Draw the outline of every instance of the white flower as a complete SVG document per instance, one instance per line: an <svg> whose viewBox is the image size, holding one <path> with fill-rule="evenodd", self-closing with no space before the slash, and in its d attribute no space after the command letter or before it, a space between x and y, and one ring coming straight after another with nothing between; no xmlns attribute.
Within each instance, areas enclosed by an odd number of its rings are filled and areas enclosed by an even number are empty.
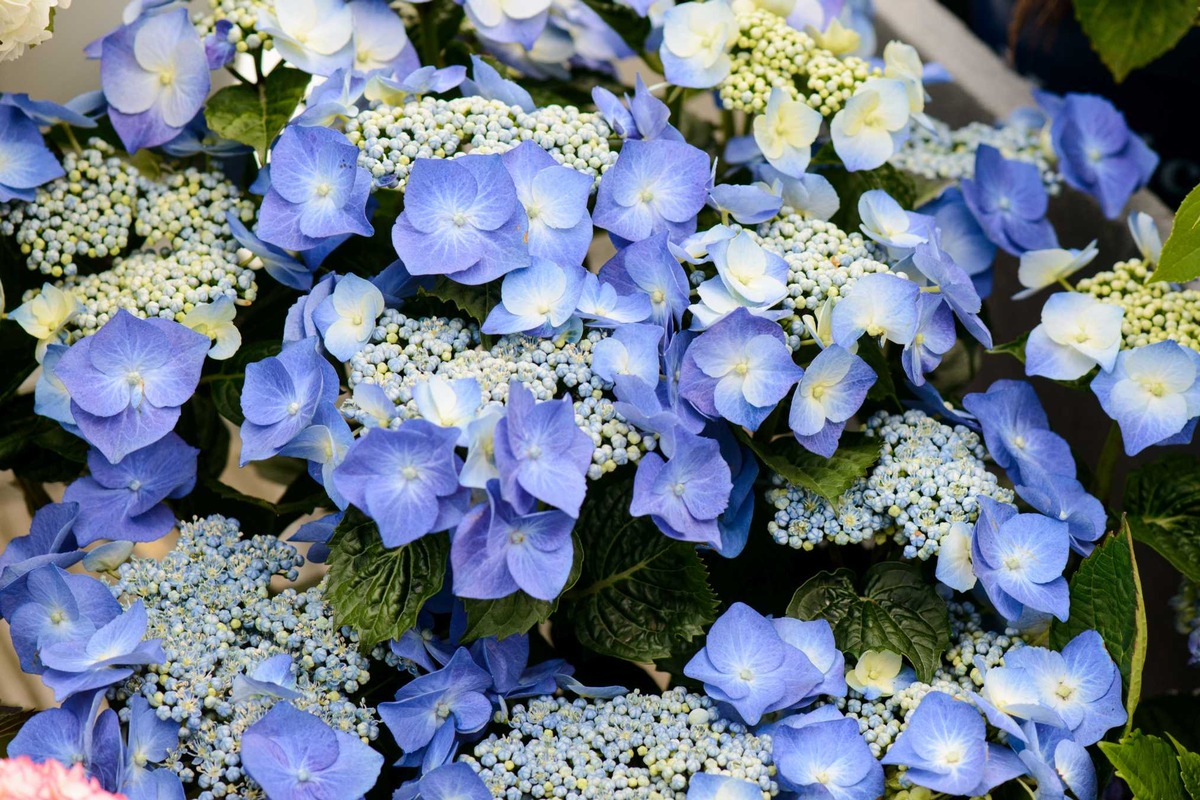
<svg viewBox="0 0 1200 800"><path fill-rule="evenodd" d="M467 426L476 419L481 403L481 390L477 379L470 377L449 381L437 375L432 375L427 380L414 386L412 392L420 414L425 419L441 427L460 428L460 445L465 446L469 443Z"/></svg>
<svg viewBox="0 0 1200 800"><path fill-rule="evenodd" d="M823 31L819 30L814 26L806 26L805 32L809 34L819 46L837 55L843 55L853 53L861 46L861 35L853 29L845 26L839 19L834 17Z"/></svg>
<svg viewBox="0 0 1200 800"><path fill-rule="evenodd" d="M1081 250L1055 248L1029 251L1021 255L1018 274L1018 280L1026 289L1013 295L1013 299L1023 299L1032 295L1041 289L1056 283L1065 283L1066 278L1088 265L1098 254L1097 242L1094 240Z"/></svg>
<svg viewBox="0 0 1200 800"><path fill-rule="evenodd" d="M1059 292L1048 298L1042 310L1041 323L1031 333L1026 345L1026 373L1058 380L1073 380L1081 377L1098 364L1106 371L1112 370L1122 342L1123 307L1101 301L1091 295L1075 292Z"/></svg>
<svg viewBox="0 0 1200 800"><path fill-rule="evenodd" d="M353 59L352 47L353 15L351 8L342 0L274 0L274 13L264 10L259 12L257 25L258 31L272 35L274 46L283 59L309 73L326 75L341 66L348 66Z"/></svg>
<svg viewBox="0 0 1200 800"><path fill-rule="evenodd" d="M926 97L923 85L923 66L917 51L912 46L893 40L884 48L885 78L901 80L906 86L911 112L914 116L924 112Z"/></svg>
<svg viewBox="0 0 1200 800"><path fill-rule="evenodd" d="M0 62L14 60L22 56L27 48L35 46L49 40L53 34L48 29L51 23L52 10L68 8L71 0L0 0Z"/></svg>
<svg viewBox="0 0 1200 800"><path fill-rule="evenodd" d="M48 345L57 340L57 336L64 326L83 309L82 303L72 294L48 283L43 286L40 293L13 311L10 315L26 332L37 339L36 358L40 362Z"/></svg>
<svg viewBox="0 0 1200 800"><path fill-rule="evenodd" d="M214 342L207 356L215 360L226 360L236 353L242 341L240 331L233 323L236 313L235 303L226 295L222 295L210 303L197 305L185 314L180 323L196 332L207 336Z"/></svg>
<svg viewBox="0 0 1200 800"><path fill-rule="evenodd" d="M667 79L675 85L693 88L711 88L727 76L731 68L731 61L728 52L737 38L738 26L734 13L726 0L713 0L705 3L692 2L681 4L668 11L664 17L663 43L660 51Z"/></svg>
<svg viewBox="0 0 1200 800"><path fill-rule="evenodd" d="M821 114L801 101L790 99L785 91L777 87L772 89L765 112L754 118L753 125L754 139L764 156L771 165L789 177L797 178L804 174L811 157L812 145L820 131L823 119Z"/></svg>
<svg viewBox="0 0 1200 800"><path fill-rule="evenodd" d="M962 592L967 592L975 586L977 580L973 570L971 551L971 543L973 535L972 526L960 521L953 523L948 531L942 537L939 543L938 558L935 573L938 580L945 585Z"/></svg>
<svg viewBox="0 0 1200 800"><path fill-rule="evenodd" d="M887 161L903 141L908 127L910 108L907 85L904 81L886 78L877 78L866 81L847 102L844 108L836 114L831 124L831 134L836 151L849 171L876 169Z"/></svg>
<svg viewBox="0 0 1200 800"><path fill-rule="evenodd" d="M1149 265L1157 264L1163 248L1163 243L1155 221L1150 215L1144 212L1134 212L1129 215L1128 223L1132 236L1145 262Z"/></svg>
<svg viewBox="0 0 1200 800"><path fill-rule="evenodd" d="M899 689L897 679L901 675L903 664L901 656L894 652L886 650L881 651L867 650L859 658L854 668L847 669L846 680L850 688L862 694L868 699L872 700L882 696L889 696Z"/></svg>

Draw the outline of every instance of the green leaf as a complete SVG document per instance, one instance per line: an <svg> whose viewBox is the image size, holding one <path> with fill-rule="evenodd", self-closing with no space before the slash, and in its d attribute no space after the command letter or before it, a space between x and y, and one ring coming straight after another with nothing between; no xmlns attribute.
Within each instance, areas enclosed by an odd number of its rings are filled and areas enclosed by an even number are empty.
<svg viewBox="0 0 1200 800"><path fill-rule="evenodd" d="M246 365L277 355L281 350L281 344L274 340L245 343L233 357L221 363L219 371L203 377L201 382L211 384L211 399L220 415L239 426L245 421L240 407Z"/></svg>
<svg viewBox="0 0 1200 800"><path fill-rule="evenodd" d="M1171 744L1158 737L1145 735L1138 731L1134 731L1121 739L1119 743L1100 741L1099 747L1112 764L1117 774L1129 785L1135 800L1187 800L1175 751Z"/></svg>
<svg viewBox="0 0 1200 800"><path fill-rule="evenodd" d="M822 572L805 582L795 593L787 609L787 615L804 620L825 619L831 625L839 648L858 658L866 650L889 650L907 657L916 669L919 680L930 681L950 643L950 626L946 605L914 565L900 562L882 562L867 570L861 592L855 585L856 573L847 569L840 569L833 573Z"/></svg>
<svg viewBox="0 0 1200 800"><path fill-rule="evenodd" d="M8 706L0 706L0 757L7 757L7 747L20 729L29 718L33 716L36 712Z"/></svg>
<svg viewBox="0 0 1200 800"><path fill-rule="evenodd" d="M493 281L482 285L470 285L460 284L446 277L440 277L432 287L419 289L419 293L429 296L453 306L470 317L478 323L482 324L492 309L499 301L498 288Z"/></svg>
<svg viewBox="0 0 1200 800"><path fill-rule="evenodd" d="M1133 537L1154 549L1191 581L1200 581L1200 459L1186 455L1174 455L1160 461L1140 468L1131 473L1124 493L1124 508Z"/></svg>
<svg viewBox="0 0 1200 800"><path fill-rule="evenodd" d="M225 87L210 98L205 109L206 118L211 129L220 136L254 147L264 162L271 143L296 110L312 77L302 71L281 66L275 69L258 84L251 85L240 83Z"/></svg>
<svg viewBox="0 0 1200 800"><path fill-rule="evenodd" d="M1024 365L1026 358L1025 352L1026 346L1029 337L1029 333L1024 333L1013 341L997 345L987 351L990 354L1006 354L1013 357Z"/></svg>
<svg viewBox="0 0 1200 800"><path fill-rule="evenodd" d="M521 589L508 596L493 600L464 599L467 621L462 640L466 641L493 636L499 639L529 631L532 627L547 620L557 609L559 604L558 598L552 601L543 601L529 595ZM577 536L573 536L574 557L572 567L562 593L570 590L578 580L582 571L583 555L582 546Z"/></svg>
<svg viewBox="0 0 1200 800"><path fill-rule="evenodd" d="M352 507L335 530L330 543L329 567L325 596L333 607L337 624L351 626L359 633L361 645L368 648L377 643L401 636L416 625L418 613L426 601L441 589L449 553L449 539L446 533L428 534L406 545L390 550L384 546L375 523Z"/></svg>
<svg viewBox="0 0 1200 800"><path fill-rule="evenodd" d="M844 434L834 455L827 459L804 448L789 434L767 443L756 440L739 429L734 429L739 437L760 459L769 468L794 485L799 486L820 496L836 509L843 494L861 477L865 476L880 459L880 441L859 433Z"/></svg>
<svg viewBox="0 0 1200 800"><path fill-rule="evenodd" d="M1158 265L1148 281L1188 282L1200 276L1200 186L1197 186L1185 197L1175 215L1170 235L1164 244Z"/></svg>
<svg viewBox="0 0 1200 800"><path fill-rule="evenodd" d="M1196 0L1075 0L1076 17L1095 50L1118 82L1123 81L1131 71L1144 66L1170 51L1191 28L1196 18L1197 6Z"/></svg>
<svg viewBox="0 0 1200 800"><path fill-rule="evenodd" d="M707 574L694 545L663 536L648 517L632 517L629 512L633 480L627 479L609 486L593 486L589 492L575 529L584 551L583 571L576 587L561 598L581 644L601 654L644 663L668 656L676 644L702 634L705 626L714 621L717 599L707 582Z"/></svg>
<svg viewBox="0 0 1200 800"><path fill-rule="evenodd" d="M1200 800L1200 754L1190 751L1172 736L1168 736L1176 750L1181 773L1181 780L1192 800Z"/></svg>
<svg viewBox="0 0 1200 800"><path fill-rule="evenodd" d="M1127 521L1120 531L1102 540L1089 557L1085 559L1070 580L1070 617L1065 623L1055 620L1050 631L1050 646L1060 650L1077 635L1087 630L1095 630L1100 634L1110 655L1118 666L1126 693L1126 706L1131 726L1140 696L1148 633L1144 600L1129 527Z"/></svg>

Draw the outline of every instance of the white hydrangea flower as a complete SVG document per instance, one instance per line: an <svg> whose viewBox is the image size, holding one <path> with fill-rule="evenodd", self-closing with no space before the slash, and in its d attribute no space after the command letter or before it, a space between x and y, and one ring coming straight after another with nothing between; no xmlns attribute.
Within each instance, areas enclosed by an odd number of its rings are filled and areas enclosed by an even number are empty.
<svg viewBox="0 0 1200 800"><path fill-rule="evenodd" d="M71 0L0 0L0 62L15 60L23 55L27 49L49 40L53 34L49 29L51 22L52 12L57 9L65 9L69 7Z"/></svg>
<svg viewBox="0 0 1200 800"><path fill-rule="evenodd" d="M14 310L10 316L14 320L29 334L37 339L36 358L40 362L48 345L58 339L58 335L66 325L83 309L83 305L74 295L46 282L40 293Z"/></svg>

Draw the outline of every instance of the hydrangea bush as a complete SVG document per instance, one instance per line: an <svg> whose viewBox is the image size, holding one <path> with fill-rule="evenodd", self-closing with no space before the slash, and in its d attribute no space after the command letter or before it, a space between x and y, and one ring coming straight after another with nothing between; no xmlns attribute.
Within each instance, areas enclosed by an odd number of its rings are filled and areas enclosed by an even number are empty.
<svg viewBox="0 0 1200 800"><path fill-rule="evenodd" d="M0 467L14 471L34 516L0 554L0 609L21 667L51 689L58 706L12 716L0 797L480 799L1065 798L1092 800L1125 783L1138 798L1200 797L1193 730L1138 713L1150 615L1172 614L1200 663L1200 462L1185 451L1200 418L1200 196L1185 203L1171 236L1138 211L1120 253L1061 239L1046 214L1066 194L1086 195L1108 219L1121 219L1158 160L1107 99L1039 93L1011 120L950 128L925 91L947 75L903 42L877 42L868 3L851 0L504 0L208 0L135 0L84 53L100 63L100 88L65 105L17 94L0 96L0 256L3 260ZM1052 386L1111 427L1093 464L1052 430L1038 391ZM1165 555L1183 581L1172 609L1145 606L1133 541ZM1040 321L1013 342L995 341L990 323L1022 303L1041 304ZM977 372L1017 358L1029 380L979 381ZM268 498L248 492L238 470L258 470L280 488ZM133 546L171 536L168 555L149 559ZM1014 298L993 295L993 284L1023 286Z"/></svg>

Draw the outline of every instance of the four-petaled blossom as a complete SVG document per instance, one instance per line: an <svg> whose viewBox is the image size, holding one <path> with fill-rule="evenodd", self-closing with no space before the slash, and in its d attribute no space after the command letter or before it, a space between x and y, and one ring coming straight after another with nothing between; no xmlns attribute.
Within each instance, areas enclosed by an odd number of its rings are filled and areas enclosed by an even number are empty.
<svg viewBox="0 0 1200 800"><path fill-rule="evenodd" d="M1029 250L1048 249L1058 247L1054 229L1045 217L1048 206L1048 196L1039 170L1034 164L1005 159L997 149L988 145L982 145L977 149L974 177L962 181L961 190L966 203L991 241L1010 254L1019 255Z"/></svg>
<svg viewBox="0 0 1200 800"><path fill-rule="evenodd" d="M474 285L488 282L512 270L530 265L530 255L525 239L529 229L527 216L519 200L514 183L498 155L472 155L451 160L417 159L406 184L404 210L393 226L392 241L397 253L412 275L445 275L458 282Z"/></svg>
<svg viewBox="0 0 1200 800"><path fill-rule="evenodd" d="M118 462L129 453L157 441L173 429L180 416L180 408L195 391L210 339L174 322L158 318L140 319L122 309L94 335L76 342L61 357L54 370L71 396L71 414L85 437L111 462Z"/></svg>
<svg viewBox="0 0 1200 800"><path fill-rule="evenodd" d="M1029 722L1023 726L1023 735L1026 745L1018 752L1018 756L1036 782L1039 797L1066 797L1068 789L1072 796L1081 800L1096 800L1098 789L1098 780L1094 764L1086 749L1071 738L1069 732L1059 726Z"/></svg>
<svg viewBox="0 0 1200 800"><path fill-rule="evenodd" d="M1024 381L1002 380L993 383L986 392L965 395L962 406L981 423L987 449L993 460L1008 473L1014 482L1020 484L1023 471L1035 474L1039 471L1075 478L1075 463L1067 442L1050 430L1047 416L1032 386Z"/></svg>
<svg viewBox="0 0 1200 800"><path fill-rule="evenodd" d="M84 554L79 548L72 531L79 510L77 504L69 502L45 504L34 513L28 534L11 539L0 555L0 598L4 589L38 567L51 564L66 569L84 558ZM0 616L3 616L4 601L0 599Z"/></svg>
<svg viewBox="0 0 1200 800"><path fill-rule="evenodd" d="M695 231L697 214L706 204L710 177L709 159L706 153L686 143L663 140L625 142L617 160L600 181L593 218L595 224L626 241L635 242L667 230L672 241L679 241Z"/></svg>
<svg viewBox="0 0 1200 800"><path fill-rule="evenodd" d="M154 769L150 765L164 763L179 744L179 725L169 718L161 720L144 696L136 695L129 700L128 738L124 750L125 759L121 791L131 799L179 797L184 795L178 776L168 769Z"/></svg>
<svg viewBox="0 0 1200 800"><path fill-rule="evenodd" d="M659 53L667 80L674 85L692 88L709 88L715 86L728 75L732 64L729 53L737 38L738 24L729 3L723 0L712 2L687 2L669 9L663 17L663 38Z"/></svg>
<svg viewBox="0 0 1200 800"><path fill-rule="evenodd" d="M41 647L39 655L47 670L43 674L43 682L54 691L56 699L60 701L74 694L107 687L124 680L134 673L133 667L150 664L159 664L167 659L159 639L143 640L147 626L147 612L141 601L137 601L121 614L89 634L76 639L58 642Z"/></svg>
<svg viewBox="0 0 1200 800"><path fill-rule="evenodd" d="M793 398L789 415L789 426L797 439L804 447L827 458L833 454L846 423L860 408L868 391L877 379L875 372L865 361L838 345L831 345L819 353L808 367L803 370Z"/></svg>
<svg viewBox="0 0 1200 800"><path fill-rule="evenodd" d="M913 254L913 264L923 278L932 285L930 290L936 292L952 310L967 331L986 348L990 349L993 345L991 334L978 315L982 307L982 300L972 280L939 245L935 237L929 241L918 245Z"/></svg>
<svg viewBox="0 0 1200 800"><path fill-rule="evenodd" d="M979 712L968 703L936 690L928 693L908 718L907 727L880 761L885 765L907 766L906 777L918 786L951 795L975 796L987 794L990 789L1023 773L1024 767L1010 749L986 741L986 724Z"/></svg>
<svg viewBox="0 0 1200 800"><path fill-rule="evenodd" d="M772 728L773 758L778 768L781 786L804 800L874 800L884 794L884 770L859 732L857 720L846 718L832 706L824 706L809 713L786 718L782 723Z"/></svg>
<svg viewBox="0 0 1200 800"><path fill-rule="evenodd" d="M561 510L551 510L522 514L501 498L499 481L494 479L488 482L486 501L466 514L454 534L451 551L455 596L468 598L493 599L505 597L519 590L537 599L552 601L563 590L571 570L574 551L571 534L575 520Z"/></svg>
<svg viewBox="0 0 1200 800"><path fill-rule="evenodd" d="M358 150L340 134L327 128L292 125L284 129L272 150L270 169L271 183L260 209L257 233L263 241L292 250L311 250L330 238L351 233L370 236L373 230L365 212L371 183L370 173L357 165Z"/></svg>
<svg viewBox="0 0 1200 800"><path fill-rule="evenodd" d="M612 335L600 341L593 347L592 370L604 380L615 382L618 375L630 375L653 387L658 386L660 374L660 349L664 331L660 326L644 324L627 324L616 329Z"/></svg>
<svg viewBox="0 0 1200 800"><path fill-rule="evenodd" d="M108 116L128 151L159 145L172 140L200 111L211 87L210 71L204 47L186 9L178 8L166 12L143 17L130 25L120 27L103 39L100 71L101 85L109 105Z"/></svg>
<svg viewBox="0 0 1200 800"><path fill-rule="evenodd" d="M465 446L468 442L467 428L477 417L482 401L482 392L478 380L472 376L448 381L438 375L432 375L424 381L415 385L411 391L421 417L439 426L460 429L458 444ZM395 413L393 406L390 413ZM388 406L393 405L387 401Z"/></svg>
<svg viewBox="0 0 1200 800"><path fill-rule="evenodd" d="M756 725L764 714L791 707L808 695L812 689L823 681L824 677L802 652L782 639L770 621L745 604L736 602L709 629L704 647L684 666L685 675L704 684L705 692L714 699L732 705L747 724Z"/></svg>
<svg viewBox="0 0 1200 800"><path fill-rule="evenodd" d="M910 668L904 668L901 655L890 650L866 650L859 657L854 667L846 671L845 679L849 688L862 694L868 700L874 700L880 697L889 696L904 689L915 680L915 672Z"/></svg>
<svg viewBox="0 0 1200 800"><path fill-rule="evenodd" d="M1095 497L1088 493L1078 480L1062 476L1037 476L1037 480L1029 484L1015 486L1017 494L1033 508L1051 518L1067 523L1072 550L1086 557L1093 551L1095 542L1106 532L1107 517L1103 504Z"/></svg>
<svg viewBox="0 0 1200 800"><path fill-rule="evenodd" d="M234 356L241 344L241 333L234 323L236 308L234 300L227 295L221 294L211 302L197 304L179 320L182 325L209 338L212 343L207 355L214 360L224 360Z"/></svg>
<svg viewBox="0 0 1200 800"><path fill-rule="evenodd" d="M622 298L641 295L648 297L650 302L650 317L654 322L668 326L673 322L678 324L688 306L689 286L687 277L668 245L668 235L665 231L651 237L631 244L621 249L603 265L598 275L601 286L611 286Z"/></svg>
<svg viewBox="0 0 1200 800"><path fill-rule="evenodd" d="M154 541L169 533L175 524L175 515L163 501L168 498L182 498L190 492L195 482L198 450L189 446L174 433L168 433L164 438L127 455L117 464L111 464L96 448L88 451L89 476L79 478L66 489L64 501L79 503L79 514L74 529L79 545L84 546L100 539L140 542Z"/></svg>
<svg viewBox="0 0 1200 800"><path fill-rule="evenodd" d="M343 0L275 0L272 8L265 8L257 16L256 29L270 36L274 48L285 61L306 72L316 75L329 75L339 69L349 67L354 63L353 41L354 17L351 7Z"/></svg>
<svg viewBox="0 0 1200 800"><path fill-rule="evenodd" d="M1063 521L1038 514L1020 514L1015 507L980 496L980 509L971 543L971 559L974 570L996 610L1009 621L1017 621L1026 609L1051 614L1064 622L1069 613L1069 590L1063 574L1070 554L1069 526Z"/></svg>
<svg viewBox="0 0 1200 800"><path fill-rule="evenodd" d="M287 797L291 800L318 800L333 796L357 797L366 793L375 783L383 764L383 757L361 741L358 736L334 729L316 715L296 708L288 701L277 703L261 718L244 731L241 741L241 757L247 773L263 790L267 796Z"/></svg>
<svg viewBox="0 0 1200 800"><path fill-rule="evenodd" d="M801 376L802 372L793 362L781 328L777 324L754 316L740 307L696 338L687 349L680 377L680 393L700 411L711 418L721 417L752 430L758 427Z"/></svg>
<svg viewBox="0 0 1200 800"><path fill-rule="evenodd" d="M1113 370L1121 345L1124 308L1118 304L1106 303L1091 295L1074 292L1059 292L1048 298L1041 312L1041 323L1031 331L1026 346L1026 371L1028 375L1037 375L1058 380L1073 380L1084 376L1098 364L1105 371Z"/></svg>
<svg viewBox="0 0 1200 800"><path fill-rule="evenodd" d="M585 271L581 266L572 264L562 266L541 257L535 257L530 265L513 271L504 276L501 286L501 303L493 307L481 328L484 333L495 334L526 333L533 336L547 336L572 317L582 291Z"/></svg>
<svg viewBox="0 0 1200 800"><path fill-rule="evenodd" d="M528 246L530 255L550 260L564 268L582 264L592 240L593 228L587 208L593 179L586 174L561 165L544 149L535 142L527 141L501 155L501 160L512 178L518 198L528 217Z"/></svg>
<svg viewBox="0 0 1200 800"><path fill-rule="evenodd" d="M39 362L43 360L47 347L58 339L58 335L66 324L70 321L83 309L83 305L75 295L46 282L38 294L11 312L8 316L18 323L29 334L38 340L35 350L35 356Z"/></svg>
<svg viewBox="0 0 1200 800"><path fill-rule="evenodd" d="M1169 339L1156 343L1118 352L1112 371L1099 373L1090 384L1105 412L1119 424L1127 455L1133 455L1152 445L1174 443L1186 443L1190 440L1200 413L1200 354Z"/></svg>
<svg viewBox="0 0 1200 800"><path fill-rule="evenodd" d="M1056 283L1067 286L1066 279L1091 263L1099 253L1095 239L1081 250L1054 248L1027 251L1020 255L1018 279L1025 289L1013 295L1013 299L1023 299L1032 295L1044 288Z"/></svg>
<svg viewBox="0 0 1200 800"><path fill-rule="evenodd" d="M906 136L909 124L910 106L907 87L904 81L888 78L873 78L863 83L834 117L830 127L833 146L848 171L870 170L882 166L896 151Z"/></svg>
<svg viewBox="0 0 1200 800"><path fill-rule="evenodd" d="M769 164L791 178L799 178L807 169L812 153L812 147L820 131L823 121L821 114L801 100L793 100L783 89L776 87L771 90L767 105L762 113L753 118L753 134L756 143Z"/></svg>
<svg viewBox="0 0 1200 800"><path fill-rule="evenodd" d="M408 420L398 430L376 429L356 441L333 476L335 485L342 495L376 521L385 547L395 547L409 543L428 533L445 530L456 524L461 517L466 490L461 490L458 481L459 460L454 453L458 432L455 428L443 428L423 420Z"/></svg>
<svg viewBox="0 0 1200 800"><path fill-rule="evenodd" d="M782 258L760 246L748 232L743 231L736 236L714 242L709 248L709 256L717 270L718 277L729 293L743 301L743 305L773 305L783 299L787 291L787 264Z"/></svg>
<svg viewBox="0 0 1200 800"><path fill-rule="evenodd" d="M896 200L883 189L866 191L859 199L858 209L861 220L860 229L870 238L887 247L906 252L929 240L933 230L931 217L904 210Z"/></svg>
<svg viewBox="0 0 1200 800"><path fill-rule="evenodd" d="M309 338L285 344L279 355L248 365L240 404L246 420L241 427L242 446L240 465L268 458L275 455L313 421L322 406L332 406L338 394L338 375L318 350L318 338Z"/></svg>
<svg viewBox="0 0 1200 800"><path fill-rule="evenodd" d="M532 392L515 379L509 385L506 415L496 423L493 442L495 462L498 469L505 500L518 509L529 510L535 498L577 519L586 491L586 472L592 457L592 439L576 426L574 407L570 397L540 402L536 401Z"/></svg>
<svg viewBox="0 0 1200 800"><path fill-rule="evenodd" d="M349 361L369 340L375 329L375 323L385 306L383 294L374 284L353 274L347 274L338 280L332 293L313 310L313 320L320 332L325 349L340 361Z"/></svg>
<svg viewBox="0 0 1200 800"><path fill-rule="evenodd" d="M593 273L587 272L584 276L576 311L578 317L588 322L591 327L600 328L613 328L630 323L638 323L650 318L652 311L652 304L650 295L638 291L631 294L620 294L612 283L603 282Z"/></svg>
<svg viewBox="0 0 1200 800"><path fill-rule="evenodd" d="M12 105L0 104L0 202L15 200L33 201L37 187L64 174L63 168L46 145L37 125L18 108Z"/></svg>
<svg viewBox="0 0 1200 800"><path fill-rule="evenodd" d="M672 538L719 546L721 539L717 518L727 508L733 486L729 467L721 457L719 444L714 440L695 435L679 429L674 432L667 461L653 451L644 455L638 465L629 512L633 516L650 516L661 531Z"/></svg>
<svg viewBox="0 0 1200 800"><path fill-rule="evenodd" d="M832 338L835 343L847 349L854 347L860 337L865 334L878 339L886 339L904 346L912 341L916 333L920 288L912 281L887 273L872 273L858 279L849 293L834 307L831 317Z"/></svg>

